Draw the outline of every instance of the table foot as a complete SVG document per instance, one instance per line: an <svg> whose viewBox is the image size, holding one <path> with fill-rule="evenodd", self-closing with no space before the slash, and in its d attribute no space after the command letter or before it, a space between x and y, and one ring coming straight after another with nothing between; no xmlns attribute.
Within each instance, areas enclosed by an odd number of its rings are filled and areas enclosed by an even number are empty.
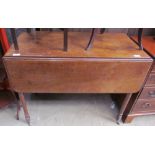
<svg viewBox="0 0 155 155"><path fill-rule="evenodd" d="M17 103L17 110L16 119L19 120L19 113L21 108L20 107L20 103Z"/></svg>
<svg viewBox="0 0 155 155"><path fill-rule="evenodd" d="M116 122L119 126L120 125L122 116L119 115Z"/></svg>
<svg viewBox="0 0 155 155"><path fill-rule="evenodd" d="M30 116L25 116L26 121L29 126L30 126Z"/></svg>

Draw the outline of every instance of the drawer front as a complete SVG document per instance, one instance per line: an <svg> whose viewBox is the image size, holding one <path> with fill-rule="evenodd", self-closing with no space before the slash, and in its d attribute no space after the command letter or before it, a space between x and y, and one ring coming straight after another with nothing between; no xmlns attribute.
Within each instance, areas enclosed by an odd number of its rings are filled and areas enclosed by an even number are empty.
<svg viewBox="0 0 155 155"><path fill-rule="evenodd" d="M155 61L153 64L152 71L150 72L155 72Z"/></svg>
<svg viewBox="0 0 155 155"><path fill-rule="evenodd" d="M155 86L155 73L151 73L148 78L146 84L146 86Z"/></svg>
<svg viewBox="0 0 155 155"><path fill-rule="evenodd" d="M142 113L155 112L155 100L141 100L139 99L136 103L134 107L133 108L132 113Z"/></svg>
<svg viewBox="0 0 155 155"><path fill-rule="evenodd" d="M20 92L39 92L68 93L133 93L139 91L143 83L148 72L152 62L142 60L142 61L131 60L103 59L90 58L86 59L78 58L53 58L48 59L44 58L40 59L36 58L4 58L5 67L6 67L11 86L15 91Z"/></svg>
<svg viewBox="0 0 155 155"><path fill-rule="evenodd" d="M152 87L144 87L144 88L139 98L142 99L155 99L155 87L151 88Z"/></svg>

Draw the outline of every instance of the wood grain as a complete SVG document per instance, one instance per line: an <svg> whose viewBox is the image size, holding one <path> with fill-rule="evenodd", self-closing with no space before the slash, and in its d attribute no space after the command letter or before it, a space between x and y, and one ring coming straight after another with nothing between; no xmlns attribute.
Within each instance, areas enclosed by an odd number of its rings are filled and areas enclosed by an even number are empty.
<svg viewBox="0 0 155 155"><path fill-rule="evenodd" d="M68 52L64 52L63 49L63 37L62 32L45 32L39 31L41 32L37 32L34 34L22 33L18 38L19 50L20 56L39 57L80 57L84 57L89 58L87 57L100 58L128 58L126 59L133 58L131 59L138 58L138 59L145 58L150 58L144 51L140 50L138 46L125 34L121 34L121 33L116 34L110 33L98 34L94 42L93 48L91 50L85 51L85 49L88 43L90 36L91 33L87 32L83 33L79 32L69 32L68 36ZM13 45L6 54L6 56L14 56L12 55L18 51L15 51Z"/></svg>
<svg viewBox="0 0 155 155"><path fill-rule="evenodd" d="M138 91L143 83L152 63L152 59L142 50L138 50L138 46L134 42L129 39L127 35L121 34L109 34L98 35L94 43L94 48L86 52L84 49L89 37L89 33L69 32L69 48L68 52L65 52L60 49L60 45L63 45L62 32L38 32L35 34L24 33L19 36L18 41L20 48L19 52L21 56L13 56L14 52L15 52L13 47L11 47L4 57L5 66L9 77L10 83L15 91L20 92L42 92L65 93L132 93ZM140 57L135 58L134 55L139 55Z"/></svg>
<svg viewBox="0 0 155 155"><path fill-rule="evenodd" d="M10 83L15 91L20 92L42 92L65 93L130 93L136 92L140 89L142 84L144 81L152 62L144 60L140 61L118 60L113 59L75 58L39 58L41 59L35 58L29 58L25 57L11 58L4 57L5 64L8 74Z"/></svg>

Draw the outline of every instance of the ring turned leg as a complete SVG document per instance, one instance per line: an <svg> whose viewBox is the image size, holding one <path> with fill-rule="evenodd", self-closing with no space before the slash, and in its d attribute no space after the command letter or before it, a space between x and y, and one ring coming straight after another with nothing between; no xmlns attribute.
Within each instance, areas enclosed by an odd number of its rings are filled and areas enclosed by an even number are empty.
<svg viewBox="0 0 155 155"><path fill-rule="evenodd" d="M19 101L17 104L17 112L16 117L18 121L19 119L19 114L21 107L21 105Z"/></svg>
<svg viewBox="0 0 155 155"><path fill-rule="evenodd" d="M19 103L19 98L17 93L15 93L12 89L10 90L12 94L17 105L17 108L16 119L19 120L19 113L21 105L20 101Z"/></svg>
<svg viewBox="0 0 155 155"><path fill-rule="evenodd" d="M24 95L23 93L18 93L19 97L19 99L23 108L24 113L26 121L28 124L29 126L30 124L30 115L29 115L27 106Z"/></svg>

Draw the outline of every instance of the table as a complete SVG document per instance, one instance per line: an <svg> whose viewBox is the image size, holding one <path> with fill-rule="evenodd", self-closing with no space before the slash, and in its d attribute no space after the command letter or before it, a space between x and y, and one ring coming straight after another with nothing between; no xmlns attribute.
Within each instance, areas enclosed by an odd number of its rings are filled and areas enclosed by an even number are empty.
<svg viewBox="0 0 155 155"><path fill-rule="evenodd" d="M104 35L97 35L92 49L86 51L85 48L90 37L90 33L72 32L68 32L68 52L63 52L63 41L61 32L40 32L42 31L34 33L36 34L22 33L18 38L19 51L15 50L12 45L3 58L10 84L13 90L18 93L24 112L27 123L30 124L30 118L24 97L24 93L125 93L127 95L121 107L118 119L120 121L123 112L132 94L138 92L143 84L152 63L152 59L143 50L139 50L139 47L125 34L117 33L119 34L104 33Z"/></svg>

